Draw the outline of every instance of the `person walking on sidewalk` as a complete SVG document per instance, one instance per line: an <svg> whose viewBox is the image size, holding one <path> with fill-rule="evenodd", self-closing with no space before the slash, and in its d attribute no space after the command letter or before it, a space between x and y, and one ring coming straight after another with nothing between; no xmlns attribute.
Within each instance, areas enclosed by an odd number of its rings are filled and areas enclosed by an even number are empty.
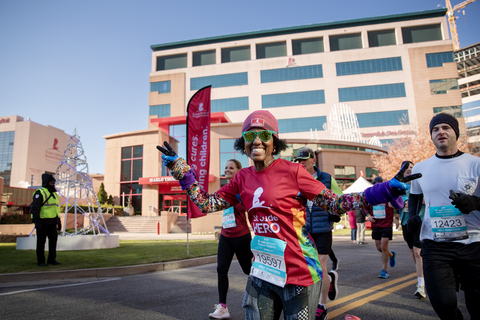
<svg viewBox="0 0 480 320"><path fill-rule="evenodd" d="M356 244L357 242L357 228L355 212L354 210L347 212L348 216L348 219L351 230L351 240L352 244Z"/></svg>
<svg viewBox="0 0 480 320"><path fill-rule="evenodd" d="M36 246L37 264L43 267L49 264L56 265L61 264L56 261L56 252L58 233L61 229L61 221L59 215L59 200L55 185L56 180L54 178L51 174L42 174L42 188L37 190L34 194L31 209L31 217L35 225L37 242ZM45 260L45 245L47 237L49 241L49 251L47 264Z"/></svg>
<svg viewBox="0 0 480 320"><path fill-rule="evenodd" d="M367 215L367 221L372 222L372 238L375 242L377 250L381 253L382 269L379 278L385 279L390 276L387 270L387 264L389 263L391 268L396 266L396 252L392 250L390 251L388 247L389 241L392 240L393 232L392 228L394 217L396 210L391 203L386 203L379 205L373 206ZM382 177L376 177L373 182L374 185L383 181ZM399 223L397 219L395 219L395 224L397 229Z"/></svg>
<svg viewBox="0 0 480 320"><path fill-rule="evenodd" d="M309 234L311 235L316 245L319 259L323 271L327 270L327 264L328 258L332 251L332 244L333 240L332 233L334 221L328 212L318 207L312 201L307 200L306 208L307 214L307 226ZM315 166L316 162L316 156L312 149L305 147L298 150L298 154L294 161L303 165L308 172L317 180L323 183L328 189L332 190L336 195L343 195L335 180L330 174L321 171ZM321 292L319 303L317 309L317 320L328 319L328 314L326 306L327 295L330 300L334 300L338 293L337 283L338 279L338 275L336 271L330 270L327 275L323 277ZM338 260L334 264L336 270L338 267Z"/></svg>
<svg viewBox="0 0 480 320"><path fill-rule="evenodd" d="M215 311L209 314L210 319L224 319L231 318L226 304L229 285L228 273L234 254L235 254L243 272L249 276L251 266L251 262L253 255L250 249L251 235L246 216L246 211L243 204L239 203L235 206L224 210L222 229L220 236L217 254L217 266L219 303L215 305ZM225 169L225 176L229 182L242 167L241 163L235 159L231 159L226 162Z"/></svg>
<svg viewBox="0 0 480 320"><path fill-rule="evenodd" d="M412 254L413 260L415 264L417 276L418 283L417 284L417 288L414 295L421 299L426 298L424 277L423 272L423 263L421 255L420 255L423 244L420 240L420 229L413 233L408 231L407 222L409 217L408 200L409 195L410 191L407 191L406 195L402 196L405 200L405 204L404 208L399 210L396 216L400 220L402 227L402 231L403 237ZM405 173L406 176L411 175L413 167L413 163L409 161L404 161L403 165L408 164L409 166ZM425 212L425 205L423 200L423 202L418 213L422 220L424 216Z"/></svg>
<svg viewBox="0 0 480 320"><path fill-rule="evenodd" d="M356 238L357 240L356 244L366 245L365 239L366 221L365 223L366 214L364 209L358 209L354 210L356 221L357 230L357 234Z"/></svg>

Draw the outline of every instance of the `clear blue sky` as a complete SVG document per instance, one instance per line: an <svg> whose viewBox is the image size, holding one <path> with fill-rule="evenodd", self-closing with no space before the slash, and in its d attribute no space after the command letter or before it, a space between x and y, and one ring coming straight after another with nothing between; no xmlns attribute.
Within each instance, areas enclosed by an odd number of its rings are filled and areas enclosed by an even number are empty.
<svg viewBox="0 0 480 320"><path fill-rule="evenodd" d="M373 0L369 1L347 0L340 1L310 0L295 1L273 0L245 0L240 2L215 0L194 1L190 0L165 1L161 0L102 0L66 1L2 0L0 4L0 116L18 115L44 125L51 125L72 134L76 128L83 144L89 165L89 173L105 173L105 141L102 136L129 131L147 129L149 80L151 65L151 45L184 40L269 29L404 13L435 9L439 5L445 8L445 0ZM466 15L458 14L457 26L461 48L480 42L480 0L464 8ZM458 4L464 0L452 0L452 5Z"/></svg>

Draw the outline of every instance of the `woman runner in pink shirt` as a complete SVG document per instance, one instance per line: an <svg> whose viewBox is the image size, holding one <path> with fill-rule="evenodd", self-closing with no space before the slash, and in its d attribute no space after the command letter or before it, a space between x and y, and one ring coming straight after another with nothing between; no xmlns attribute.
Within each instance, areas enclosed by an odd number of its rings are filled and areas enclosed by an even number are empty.
<svg viewBox="0 0 480 320"><path fill-rule="evenodd" d="M213 194L208 194L198 186L195 173L183 159L179 158L168 143L164 142L165 147L156 147L163 153L162 158L164 162L194 203L205 213L223 210L236 205L241 202L246 209L255 235L250 245L254 258L243 302L247 320L278 320L283 310L285 320L300 319L314 320L320 292L322 273L314 243L308 233L305 225L306 213L304 204L297 197L299 193L332 214L340 215L350 210L375 204L389 202L403 207L403 200L399 195L409 187L405 182L415 177L403 178L404 168L391 180L367 189L362 193L338 196L317 180L300 164L273 158L287 148L287 142L278 138L278 122L270 112L265 110L258 110L251 113L244 122L242 128L242 137L235 141L235 149L245 154L253 161L254 165L238 171L231 181Z"/></svg>

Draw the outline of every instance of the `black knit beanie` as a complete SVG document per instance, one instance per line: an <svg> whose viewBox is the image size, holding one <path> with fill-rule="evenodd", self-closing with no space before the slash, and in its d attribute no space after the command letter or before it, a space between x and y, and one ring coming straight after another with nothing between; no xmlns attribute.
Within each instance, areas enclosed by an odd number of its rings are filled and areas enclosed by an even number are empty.
<svg viewBox="0 0 480 320"><path fill-rule="evenodd" d="M458 140L459 136L459 127L458 120L453 116L449 114L445 113L439 113L431 119L430 126L430 136L432 133L432 131L435 125L443 123L447 124L455 131L456 135L456 139Z"/></svg>

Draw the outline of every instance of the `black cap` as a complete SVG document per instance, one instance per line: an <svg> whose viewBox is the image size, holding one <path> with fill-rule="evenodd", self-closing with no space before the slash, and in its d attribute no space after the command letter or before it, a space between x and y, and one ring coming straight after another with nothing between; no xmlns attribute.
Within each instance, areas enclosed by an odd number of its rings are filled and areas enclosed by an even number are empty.
<svg viewBox="0 0 480 320"><path fill-rule="evenodd" d="M454 116L447 113L439 113L431 119L430 126L430 136L432 133L433 127L438 124L444 123L449 125L454 131L456 135L456 139L458 140L459 136L459 125L458 121Z"/></svg>
<svg viewBox="0 0 480 320"><path fill-rule="evenodd" d="M379 176L377 177L375 177L373 181L373 184L379 183L383 182L383 178Z"/></svg>
<svg viewBox="0 0 480 320"><path fill-rule="evenodd" d="M309 158L315 158L315 154L312 149L308 148L309 147L305 147L300 149L299 149L297 157L296 156L295 161L304 160L308 159Z"/></svg>

